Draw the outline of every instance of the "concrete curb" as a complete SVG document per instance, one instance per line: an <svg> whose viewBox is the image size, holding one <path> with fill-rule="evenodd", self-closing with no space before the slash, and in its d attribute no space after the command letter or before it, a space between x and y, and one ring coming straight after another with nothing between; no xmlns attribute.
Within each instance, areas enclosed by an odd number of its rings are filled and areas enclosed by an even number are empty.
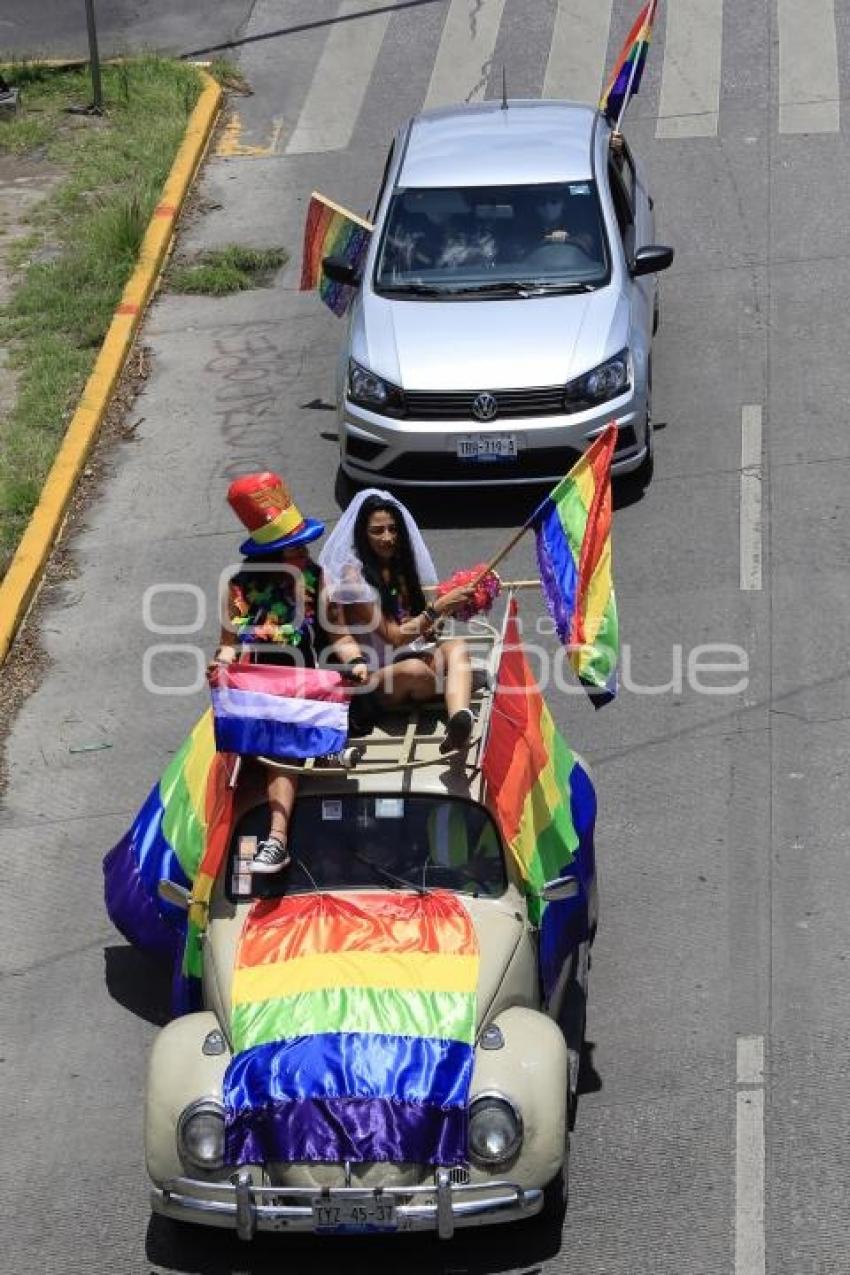
<svg viewBox="0 0 850 1275"><path fill-rule="evenodd" d="M176 221L203 155L220 107L223 90L209 74L199 69L205 86L188 122L186 132L144 237L136 267L123 292L100 351L43 488L42 493L0 587L0 666L4 661L39 584L51 550L60 533L77 482L91 450L173 238Z"/></svg>

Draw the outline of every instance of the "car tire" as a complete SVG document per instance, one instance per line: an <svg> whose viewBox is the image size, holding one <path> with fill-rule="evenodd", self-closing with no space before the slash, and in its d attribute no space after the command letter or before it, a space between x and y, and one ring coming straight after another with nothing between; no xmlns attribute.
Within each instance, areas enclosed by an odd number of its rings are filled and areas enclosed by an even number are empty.
<svg viewBox="0 0 850 1275"><path fill-rule="evenodd" d="M660 291L656 287L653 310L652 335L655 336L658 332L661 325L661 310Z"/></svg>
<svg viewBox="0 0 850 1275"><path fill-rule="evenodd" d="M647 450L642 461L632 475L636 483L640 488L645 489L651 483L654 472L654 437L651 414L648 408L646 426Z"/></svg>
<svg viewBox="0 0 850 1275"><path fill-rule="evenodd" d="M341 509L345 509L357 493L362 489L363 485L348 475L340 465L337 471L334 494L335 500Z"/></svg>

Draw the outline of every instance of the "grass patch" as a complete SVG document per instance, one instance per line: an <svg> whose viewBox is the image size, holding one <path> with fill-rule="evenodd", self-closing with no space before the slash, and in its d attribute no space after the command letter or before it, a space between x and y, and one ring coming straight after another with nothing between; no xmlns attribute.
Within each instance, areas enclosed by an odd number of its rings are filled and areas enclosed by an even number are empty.
<svg viewBox="0 0 850 1275"><path fill-rule="evenodd" d="M17 400L11 405L0 403L0 576L5 569L29 517L137 257L139 246L202 87L197 71L184 64L151 56L103 68L104 118L68 115L65 107L89 102L92 88L85 69L53 69L31 64L0 66L5 78L22 89L22 111L0 127L0 153L41 157L64 175L55 192L31 214L32 235L17 244L8 265L19 273L12 299L0 312L0 345L9 346L8 362L18 376Z"/></svg>
<svg viewBox="0 0 850 1275"><path fill-rule="evenodd" d="M202 253L193 261L175 265L168 274L168 285L174 292L220 296L270 284L275 274L288 260L288 255L283 249L255 249L229 244L223 248Z"/></svg>

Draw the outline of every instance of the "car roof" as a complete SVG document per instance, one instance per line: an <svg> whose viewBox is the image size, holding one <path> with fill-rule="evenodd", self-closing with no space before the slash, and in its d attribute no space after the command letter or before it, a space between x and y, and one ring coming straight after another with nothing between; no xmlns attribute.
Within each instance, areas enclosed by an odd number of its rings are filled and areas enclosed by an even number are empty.
<svg viewBox="0 0 850 1275"><path fill-rule="evenodd" d="M592 175L592 138L598 112L592 107L575 102L544 100L510 100L507 110L497 101L425 112L412 119L405 151L396 184L402 187L459 187L588 180Z"/></svg>

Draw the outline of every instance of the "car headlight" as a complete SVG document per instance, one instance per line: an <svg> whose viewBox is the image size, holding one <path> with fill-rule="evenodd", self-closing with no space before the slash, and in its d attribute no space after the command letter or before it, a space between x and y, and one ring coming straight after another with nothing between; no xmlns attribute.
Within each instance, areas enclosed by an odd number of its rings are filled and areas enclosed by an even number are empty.
<svg viewBox="0 0 850 1275"><path fill-rule="evenodd" d="M213 1099L206 1098L195 1101L185 1108L179 1118L177 1129L177 1144L181 1160L189 1167L206 1171L220 1169L224 1163L224 1137L225 1131L224 1112L221 1104Z"/></svg>
<svg viewBox="0 0 850 1275"><path fill-rule="evenodd" d="M394 416L401 416L404 412L404 397L401 389L357 363L354 359L349 359L347 395L350 401L369 408L379 413Z"/></svg>
<svg viewBox="0 0 850 1275"><path fill-rule="evenodd" d="M471 1158L483 1167L499 1166L508 1162L518 1151L523 1139L523 1125L519 1109L505 1097L494 1092L477 1096L471 1104L469 1119L469 1145Z"/></svg>
<svg viewBox="0 0 850 1275"><path fill-rule="evenodd" d="M628 392L631 387L630 358L629 350L626 348L581 377L569 382L565 389L565 406L568 411L586 410Z"/></svg>

